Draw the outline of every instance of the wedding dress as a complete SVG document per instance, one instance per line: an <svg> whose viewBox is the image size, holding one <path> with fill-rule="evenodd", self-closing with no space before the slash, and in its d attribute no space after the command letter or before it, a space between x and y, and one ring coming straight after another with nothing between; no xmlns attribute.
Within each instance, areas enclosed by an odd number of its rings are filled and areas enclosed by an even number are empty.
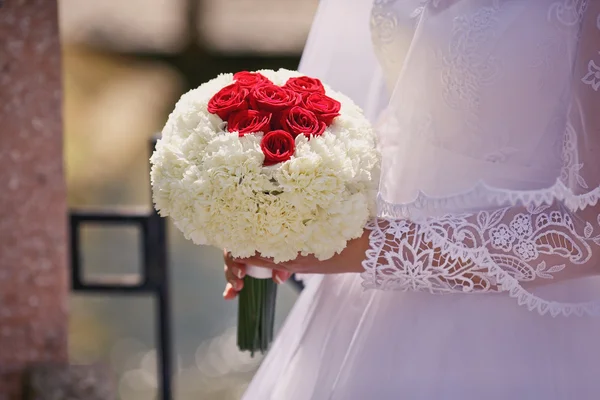
<svg viewBox="0 0 600 400"><path fill-rule="evenodd" d="M600 400L600 74L600 0L321 0L300 69L354 98L376 125L383 158L377 217L369 223L371 245L364 262L365 273L311 277L246 393L245 400L480 399Z"/></svg>

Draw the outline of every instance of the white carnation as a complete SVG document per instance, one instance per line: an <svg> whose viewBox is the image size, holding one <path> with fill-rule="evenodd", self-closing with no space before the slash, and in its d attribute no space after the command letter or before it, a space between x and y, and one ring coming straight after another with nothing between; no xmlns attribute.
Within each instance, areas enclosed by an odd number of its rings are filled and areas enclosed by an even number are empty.
<svg viewBox="0 0 600 400"><path fill-rule="evenodd" d="M212 245L230 250L234 256L247 257L257 252L278 262L290 260L301 254L313 254L320 259L326 259L343 250L348 241L361 235L365 223L374 210L375 195L379 177L379 159L372 127L359 108L348 98L325 85L327 95L342 103L340 114L321 136L308 139L304 135L297 136L295 153L289 160L273 166L263 167L264 157L260 145L262 134L249 134L242 136L224 131L225 124L219 117L208 112L207 105L212 96L224 87L234 82L233 74L223 74L183 95L170 115L151 160L151 177L154 204L162 216L170 216L186 238L197 244ZM302 76L296 70L257 70L277 85L283 85L290 77Z"/></svg>

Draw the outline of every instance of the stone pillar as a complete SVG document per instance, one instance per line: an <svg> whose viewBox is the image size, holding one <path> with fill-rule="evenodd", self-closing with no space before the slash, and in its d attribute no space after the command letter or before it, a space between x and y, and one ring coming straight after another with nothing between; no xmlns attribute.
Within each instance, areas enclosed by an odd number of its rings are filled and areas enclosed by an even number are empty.
<svg viewBox="0 0 600 400"><path fill-rule="evenodd" d="M67 233L66 191L63 172L61 104L62 100L60 49L58 26L57 0L4 0L0 7L0 400L21 400L21 388L24 371L37 364L58 363L64 365L67 361Z"/></svg>

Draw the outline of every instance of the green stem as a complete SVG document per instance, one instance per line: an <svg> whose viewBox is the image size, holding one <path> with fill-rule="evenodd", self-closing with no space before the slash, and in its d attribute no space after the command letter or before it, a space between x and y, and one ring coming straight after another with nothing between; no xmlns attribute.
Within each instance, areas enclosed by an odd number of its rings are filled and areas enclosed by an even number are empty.
<svg viewBox="0 0 600 400"><path fill-rule="evenodd" d="M273 339L275 308L277 286L272 279L258 279L247 276L244 279L244 287L239 294L239 299L238 330L237 334L238 346L241 351L250 351L252 357L257 350L264 354L268 350L269 346Z"/></svg>

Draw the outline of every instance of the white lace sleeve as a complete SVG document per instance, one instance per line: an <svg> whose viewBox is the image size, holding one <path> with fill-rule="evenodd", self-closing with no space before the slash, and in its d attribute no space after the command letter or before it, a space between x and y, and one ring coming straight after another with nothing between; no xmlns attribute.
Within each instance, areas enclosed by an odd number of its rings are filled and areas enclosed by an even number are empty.
<svg viewBox="0 0 600 400"><path fill-rule="evenodd" d="M553 0L526 3L501 0L481 0L465 14L448 21L447 41L432 37L444 32L443 14L451 8L451 0L425 2L415 15L418 34L413 40L411 51L396 85L395 95L382 123L383 173L378 217L369 223L371 245L364 263L364 287L386 290L411 290L438 293L506 292L530 309L546 315L600 314L600 303L594 299L576 302L542 298L535 291L545 286L600 274L600 51L600 2ZM437 60L440 69L422 72ZM423 95L413 91L420 82ZM379 12L390 3L382 2ZM440 75L441 83L432 83ZM437 32L428 34L434 25Z"/></svg>
<svg viewBox="0 0 600 400"><path fill-rule="evenodd" d="M560 202L550 205L500 208L494 211L481 211L475 214L448 215L417 223L405 220L375 218L366 226L370 231L370 248L363 263L364 287L388 290L402 290L425 291L435 294L458 292L475 293L494 291L505 291L533 310L554 315L563 314L600 314L600 303L596 302L569 304L541 299L529 292L530 288L558 280L570 279L600 273L598 259L600 255L600 222L595 219L591 222L576 216ZM592 212L598 217L597 207L589 207Z"/></svg>

